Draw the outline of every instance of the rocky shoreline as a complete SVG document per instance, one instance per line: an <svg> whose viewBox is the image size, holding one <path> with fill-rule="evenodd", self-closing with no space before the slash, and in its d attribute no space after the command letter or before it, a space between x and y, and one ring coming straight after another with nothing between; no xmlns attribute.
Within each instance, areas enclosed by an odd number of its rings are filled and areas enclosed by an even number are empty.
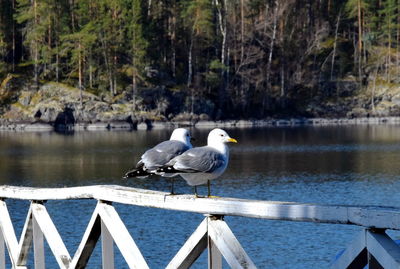
<svg viewBox="0 0 400 269"><path fill-rule="evenodd" d="M354 95L337 102L323 102L317 98L305 108L306 113L298 113L292 115L308 115L306 117L280 118L272 113L269 118L264 119L232 120L214 121L212 116L214 109L213 105L196 99L196 105L203 107L194 113L182 112L189 109L184 106L190 104L178 92L170 91L164 87L139 89L134 98L123 94L116 96L99 96L88 91L83 91L65 84L54 82L46 82L37 89L33 89L30 82L15 76L10 76L8 80L0 86L0 131L58 131L63 132L82 131L143 130L175 128L179 126L210 129L218 127L225 128L255 128L264 127L309 125L316 126L389 124L400 124L400 87L377 87L375 95L375 105L371 108L369 93Z"/></svg>
<svg viewBox="0 0 400 269"><path fill-rule="evenodd" d="M34 132L43 131L47 132L52 131L66 132L79 131L130 131L141 130L164 129L169 129L179 127L188 127L201 129L224 128L251 128L274 127L316 126L330 126L353 125L371 125L386 124L395 125L400 124L400 117L363 117L361 118L336 118L332 119L324 118L302 118L280 119L256 120L238 120L216 121L207 121L203 120L197 121L185 121L153 122L149 121L137 123L129 122L107 122L85 123L79 123L63 125L55 125L50 123L38 122L12 123L14 122L0 122L0 131L21 131Z"/></svg>

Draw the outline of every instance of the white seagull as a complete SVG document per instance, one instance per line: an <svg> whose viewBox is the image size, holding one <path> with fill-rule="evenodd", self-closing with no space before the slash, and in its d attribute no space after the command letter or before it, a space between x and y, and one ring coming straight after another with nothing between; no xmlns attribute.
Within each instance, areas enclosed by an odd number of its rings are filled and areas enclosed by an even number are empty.
<svg viewBox="0 0 400 269"><path fill-rule="evenodd" d="M184 128L178 128L173 131L171 135L170 140L165 141L158 144L154 147L148 150L142 155L140 160L137 164L136 167L127 172L123 178L139 177L140 178L146 177L153 174L156 174L156 170L166 165L170 160L179 155L192 148L190 132ZM174 174L167 174L162 176L170 177L175 175ZM174 192L173 187L173 180L172 183L171 194L175 193Z"/></svg>
<svg viewBox="0 0 400 269"><path fill-rule="evenodd" d="M169 174L174 175L178 174L182 176L190 186L194 186L195 194L197 197L197 190L196 186L206 184L208 185L208 197L211 197L210 188L210 180L216 179L224 172L227 167L229 159L229 149L226 143L230 142L237 143L237 139L231 138L223 129L216 128L209 133L207 141L207 146L193 148L188 150L172 159L164 166L158 169L156 172L162 175L167 175Z"/></svg>

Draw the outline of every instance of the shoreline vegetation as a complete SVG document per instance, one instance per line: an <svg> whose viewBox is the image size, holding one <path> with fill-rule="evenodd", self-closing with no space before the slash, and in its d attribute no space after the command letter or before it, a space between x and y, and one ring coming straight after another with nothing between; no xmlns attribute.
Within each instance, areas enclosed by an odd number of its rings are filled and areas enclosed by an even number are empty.
<svg viewBox="0 0 400 269"><path fill-rule="evenodd" d="M292 1L270 1L248 0L243 1L209 0L148 1L105 0L99 1L69 0L8 0L0 5L0 125L2 130L21 130L44 129L67 130L147 129L166 128L177 125L201 127L240 127L349 124L368 124L396 122L400 114L400 5L394 0Z"/></svg>
<svg viewBox="0 0 400 269"><path fill-rule="evenodd" d="M377 125L381 124L400 125L400 117L364 117L360 118L301 118L279 119L253 120L236 120L214 121L207 121L203 120L197 121L183 121L153 122L149 121L140 123L116 122L79 123L63 125L54 125L54 123L34 122L20 122L16 123L8 122L0 122L0 131L14 131L18 132L23 131L29 132L52 131L64 132L83 131L124 131L147 130L170 129L180 127L185 127L202 129L223 128L254 128L277 127L315 126L332 126L355 125Z"/></svg>

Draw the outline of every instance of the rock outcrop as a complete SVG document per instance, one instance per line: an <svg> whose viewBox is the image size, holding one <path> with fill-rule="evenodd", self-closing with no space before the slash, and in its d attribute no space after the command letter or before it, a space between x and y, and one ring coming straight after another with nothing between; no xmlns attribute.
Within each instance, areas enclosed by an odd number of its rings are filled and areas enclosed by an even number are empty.
<svg viewBox="0 0 400 269"><path fill-rule="evenodd" d="M15 97L15 102L11 102L8 108L1 117L2 121L17 123L45 123L50 124L57 128L65 129L78 123L82 126L86 126L93 125L89 128L97 129L101 127L95 127L95 123L103 123L101 128L121 129L136 128L138 123L143 122L149 126L148 122L155 121L165 121L166 117L162 114L166 112L165 106L170 105L164 100L165 105L160 105L151 98L151 92L147 92L142 96L137 96L135 104L126 97L116 97L117 101L111 100L108 102L93 94L85 91L80 92L77 88L71 87L61 83L49 82L39 87L38 91L22 88ZM144 111L138 111L137 107L142 107ZM153 109L149 109L145 106L152 106Z"/></svg>

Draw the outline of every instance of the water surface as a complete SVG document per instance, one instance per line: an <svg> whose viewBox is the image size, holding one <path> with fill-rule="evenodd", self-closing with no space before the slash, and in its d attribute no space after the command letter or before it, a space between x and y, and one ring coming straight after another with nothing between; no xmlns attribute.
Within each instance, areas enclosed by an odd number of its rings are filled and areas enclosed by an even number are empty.
<svg viewBox="0 0 400 269"><path fill-rule="evenodd" d="M271 200L329 204L398 206L400 201L398 193L400 186L400 126L375 126L310 127L296 127L228 130L229 134L240 142L231 146L230 164L224 175L212 184L213 195L252 199ZM122 181L121 176L139 160L141 154L149 147L169 138L171 130L154 130L127 132L80 132L70 135L54 133L26 133L0 132L0 184L24 186L47 187L79 186L101 184L114 184L165 191L169 191L170 181L158 177ZM248 254L259 268L326 268L338 252L345 247L361 228L356 226L261 220L237 217L225 217L227 222ZM151 268L164 268L203 219L202 215L197 214L114 204L120 215ZM46 206L71 255L75 253L95 205L96 201L84 200L80 201L48 201ZM22 201L8 200L7 203L19 237L30 203ZM192 129L196 145L204 145L209 130ZM89 268L99 268L101 261L99 245L90 260ZM177 191L181 193L192 193L192 189L182 180L176 182ZM117 249L116 252L116 268L127 268ZM194 268L206 268L206 254L196 262ZM48 268L57 268L54 258L46 255ZM398 233L390 232L391 237L398 239ZM199 192L206 193L206 187L201 187Z"/></svg>

